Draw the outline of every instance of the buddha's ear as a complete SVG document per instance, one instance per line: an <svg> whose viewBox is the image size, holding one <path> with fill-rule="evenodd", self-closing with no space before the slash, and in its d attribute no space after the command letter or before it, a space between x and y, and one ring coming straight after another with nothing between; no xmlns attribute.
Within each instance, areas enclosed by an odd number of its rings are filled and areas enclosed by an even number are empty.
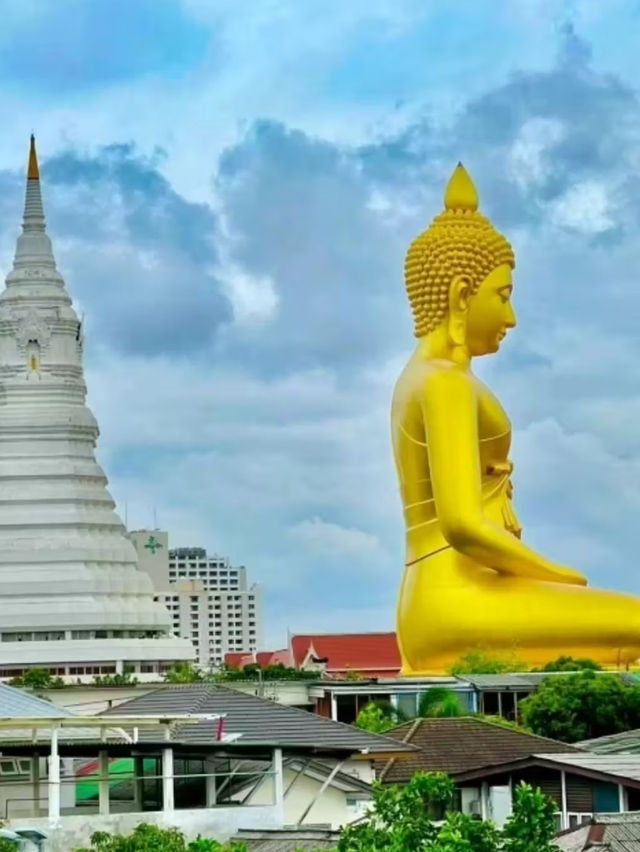
<svg viewBox="0 0 640 852"><path fill-rule="evenodd" d="M455 277L451 284L449 293L448 334L452 343L457 346L463 346L466 342L466 319L471 293L471 280L466 276L460 275Z"/></svg>
<svg viewBox="0 0 640 852"><path fill-rule="evenodd" d="M452 281L449 292L449 313L465 313L468 309L471 292L471 281L469 277L464 275L458 275Z"/></svg>

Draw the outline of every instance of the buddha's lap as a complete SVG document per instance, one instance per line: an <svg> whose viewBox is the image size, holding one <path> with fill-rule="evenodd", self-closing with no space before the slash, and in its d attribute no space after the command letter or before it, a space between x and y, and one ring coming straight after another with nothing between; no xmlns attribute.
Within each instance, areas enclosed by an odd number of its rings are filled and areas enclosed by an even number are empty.
<svg viewBox="0 0 640 852"><path fill-rule="evenodd" d="M632 596L617 592L563 583L553 583L509 576L476 565L469 560L452 565L450 559L435 556L406 568L398 604L402 632L435 636L439 634L476 634L483 629L491 633L517 634L525 641L534 641L551 631L552 635L592 639L597 635L606 644L609 640L619 642L622 637L637 638L640 645L640 601Z"/></svg>

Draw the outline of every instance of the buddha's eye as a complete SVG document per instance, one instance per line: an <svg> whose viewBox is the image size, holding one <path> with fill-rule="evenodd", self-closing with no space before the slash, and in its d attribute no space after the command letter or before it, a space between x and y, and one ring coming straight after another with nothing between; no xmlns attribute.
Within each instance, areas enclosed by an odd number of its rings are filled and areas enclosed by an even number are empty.
<svg viewBox="0 0 640 852"><path fill-rule="evenodd" d="M503 303L506 304L508 303L511 295L511 289L504 289L499 291L499 295Z"/></svg>

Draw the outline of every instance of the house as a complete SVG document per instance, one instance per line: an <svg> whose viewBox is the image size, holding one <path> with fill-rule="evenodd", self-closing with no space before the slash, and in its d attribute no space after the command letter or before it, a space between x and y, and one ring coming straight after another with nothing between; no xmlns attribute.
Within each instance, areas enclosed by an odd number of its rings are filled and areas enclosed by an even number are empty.
<svg viewBox="0 0 640 852"><path fill-rule="evenodd" d="M224 661L225 665L240 669L248 665L256 664L263 669L273 665L282 665L286 667L292 667L292 660L289 648L275 651L263 651L254 653L242 652L227 652L224 657Z"/></svg>
<svg viewBox="0 0 640 852"><path fill-rule="evenodd" d="M555 842L561 852L586 852L590 850L594 852L640 852L640 814L634 813L622 813L620 814L597 814L587 823L561 833L556 837Z"/></svg>
<svg viewBox="0 0 640 852"><path fill-rule="evenodd" d="M401 662L395 632L375 632L370 633L313 634L295 634L290 637L290 646L293 665L298 669L308 669L322 672L324 677L340 679L348 676L375 677L395 677L400 674Z"/></svg>
<svg viewBox="0 0 640 852"><path fill-rule="evenodd" d="M199 833L225 842L242 829L282 830L289 821L303 828L320 824L329 828L358 818L369 799L374 761L411 754L412 746L216 685L199 683L158 689L96 716L73 716L54 707L53 715L0 718L0 746L3 762L30 760L30 775L19 813L13 811L12 796L6 795L7 831L39 832L46 840L48 852L64 852L86 843L91 832L99 829L124 834L141 821L181 828L190 839ZM71 773L60 771L63 765L72 765Z"/></svg>
<svg viewBox="0 0 640 852"><path fill-rule="evenodd" d="M459 675L457 679L468 684L475 694L475 712L490 716L499 716L511 721L519 722L519 704L536 690L545 679L552 677L571 676L577 672L509 672L498 674ZM638 680L634 674L622 671L618 672L602 671L594 674L608 676L615 675L625 682L638 684Z"/></svg>
<svg viewBox="0 0 640 852"><path fill-rule="evenodd" d="M597 763L599 758L576 747L475 717L415 720L397 727L386 734L418 749L403 763L392 759L379 766L379 779L386 784L405 784L417 770L447 772L456 783L458 791L458 807L464 812L492 818L500 824L511 812L513 786L522 780L539 787L554 798L558 806L558 827L568 828L597 811L633 810L640 807L638 798L640 757L617 758L615 764Z"/></svg>
<svg viewBox="0 0 640 852"><path fill-rule="evenodd" d="M389 703L407 718L413 718L417 715L421 696L430 689L443 687L456 693L460 704L467 712L475 712L476 708L475 692L472 686L452 676L415 678L376 678L348 680L323 680L307 684L309 698L314 704L315 712L322 716L350 724L356 720L360 711L370 702L378 702Z"/></svg>

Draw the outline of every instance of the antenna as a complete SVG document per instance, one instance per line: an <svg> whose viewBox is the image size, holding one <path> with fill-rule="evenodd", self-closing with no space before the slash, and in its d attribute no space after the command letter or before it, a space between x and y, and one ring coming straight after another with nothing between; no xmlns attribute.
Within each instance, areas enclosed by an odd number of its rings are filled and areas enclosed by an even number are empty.
<svg viewBox="0 0 640 852"><path fill-rule="evenodd" d="M126 500L124 504L125 516L125 528L128 532L128 503Z"/></svg>
<svg viewBox="0 0 640 852"><path fill-rule="evenodd" d="M158 529L157 520L157 509L155 505L153 507L153 529L156 530Z"/></svg>

